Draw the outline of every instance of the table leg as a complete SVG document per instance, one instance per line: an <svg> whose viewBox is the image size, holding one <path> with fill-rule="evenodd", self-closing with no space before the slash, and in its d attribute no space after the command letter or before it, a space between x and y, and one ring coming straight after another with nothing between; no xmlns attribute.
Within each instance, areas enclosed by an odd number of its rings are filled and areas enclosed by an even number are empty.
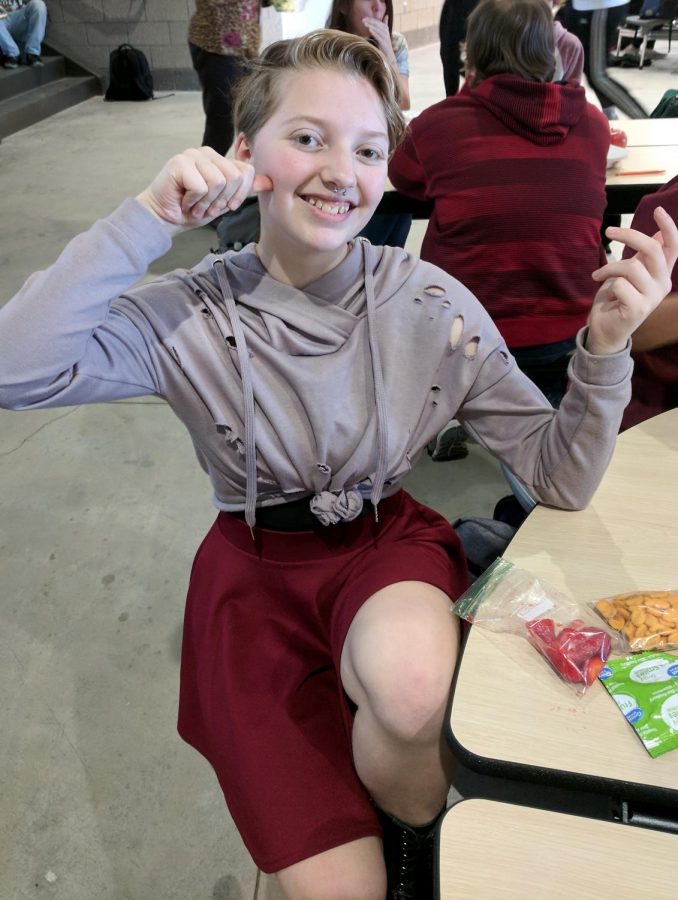
<svg viewBox="0 0 678 900"><path fill-rule="evenodd" d="M644 63L644 59L648 41L649 33L644 30L641 45L639 57L639 66L642 70Z"/></svg>

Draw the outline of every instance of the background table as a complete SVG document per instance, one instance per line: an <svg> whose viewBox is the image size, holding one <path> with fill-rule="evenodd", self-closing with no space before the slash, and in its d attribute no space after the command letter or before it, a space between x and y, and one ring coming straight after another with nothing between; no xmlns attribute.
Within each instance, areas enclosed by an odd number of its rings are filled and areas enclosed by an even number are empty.
<svg viewBox="0 0 678 900"><path fill-rule="evenodd" d="M656 191L664 184L678 174L678 139L675 144L649 144L629 145L629 155L607 171L606 188L608 203L606 209L607 214L626 214L634 212L643 196ZM623 171L639 171L647 174L631 176L619 175ZM663 170L656 174L652 174L651 170ZM670 136L667 131L662 131L668 137L659 139L666 139ZM670 120L655 120L661 122Z"/></svg>
<svg viewBox="0 0 678 900"><path fill-rule="evenodd" d="M625 900L674 900L678 875L678 836L640 829L628 829L616 824L482 800L467 800L454 805L445 815L440 832L439 847L440 899L445 900L483 900L487 898L546 898L550 900L598 900L602 897Z"/></svg>
<svg viewBox="0 0 678 900"><path fill-rule="evenodd" d="M629 146L647 146L678 145L678 118L656 119L650 119L622 120L610 123L612 127L617 127L624 131L627 135Z"/></svg>
<svg viewBox="0 0 678 900"><path fill-rule="evenodd" d="M649 802L673 808L678 828L678 750L652 759L601 684L596 683L581 700L552 673L547 664L523 638L488 633L472 627L458 671L450 716L450 741L463 764L472 770L496 776L598 792L623 802L634 801L636 809ZM676 409L635 427L619 437L612 462L590 506L581 512L567 512L536 506L510 545L504 557L568 596L585 603L610 595L636 589L670 589L678 587L678 413Z"/></svg>

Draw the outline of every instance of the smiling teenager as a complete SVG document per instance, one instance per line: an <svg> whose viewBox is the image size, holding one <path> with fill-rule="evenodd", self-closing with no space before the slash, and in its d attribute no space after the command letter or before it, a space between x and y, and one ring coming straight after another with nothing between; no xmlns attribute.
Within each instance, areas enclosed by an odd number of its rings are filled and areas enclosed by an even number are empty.
<svg viewBox="0 0 678 900"><path fill-rule="evenodd" d="M517 367L486 311L457 280L397 248L375 247L355 236L374 211L384 187L387 159L404 133L394 74L381 53L361 38L329 30L269 46L244 83L236 105L236 160L225 159L207 147L174 156L147 189L70 243L53 266L32 276L0 313L0 406L31 409L152 395L164 398L187 427L212 487L219 514L197 553L190 579L183 635L179 732L211 762L247 848L261 870L277 873L284 895L295 900L424 900L433 896L432 843L450 784L451 759L442 733L459 642L458 625L449 605L466 586L466 568L459 540L447 521L406 494L401 483L430 439L455 415L481 444L509 466L542 502L569 509L586 505L605 470L630 388L629 335L670 289L669 271L678 255L678 231L666 213L656 212L659 240L624 228L609 235L633 248L633 258L609 264L592 274L600 289L572 357L570 389L557 413ZM262 230L260 242L139 285L149 265L168 250L173 235L239 206L251 190L260 193Z"/></svg>

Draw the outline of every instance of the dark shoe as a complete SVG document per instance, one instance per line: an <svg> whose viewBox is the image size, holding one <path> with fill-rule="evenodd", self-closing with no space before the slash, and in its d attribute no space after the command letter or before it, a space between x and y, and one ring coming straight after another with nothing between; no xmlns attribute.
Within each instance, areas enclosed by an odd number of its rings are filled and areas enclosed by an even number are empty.
<svg viewBox="0 0 678 900"><path fill-rule="evenodd" d="M384 854L387 876L387 900L433 900L434 890L433 865L435 837L440 816L427 825L415 827L406 824L377 808L377 813L384 832L383 842Z"/></svg>
<svg viewBox="0 0 678 900"><path fill-rule="evenodd" d="M440 432L435 440L430 442L427 447L428 454L433 461L447 461L465 458L468 454L468 436L462 426L453 420L453 423L448 426Z"/></svg>
<svg viewBox="0 0 678 900"><path fill-rule="evenodd" d="M41 59L40 55L28 54L26 56L26 65L31 66L42 67L44 64Z"/></svg>
<svg viewBox="0 0 678 900"><path fill-rule="evenodd" d="M10 57L6 56L3 60L3 67L9 69L16 69L19 64L19 57Z"/></svg>

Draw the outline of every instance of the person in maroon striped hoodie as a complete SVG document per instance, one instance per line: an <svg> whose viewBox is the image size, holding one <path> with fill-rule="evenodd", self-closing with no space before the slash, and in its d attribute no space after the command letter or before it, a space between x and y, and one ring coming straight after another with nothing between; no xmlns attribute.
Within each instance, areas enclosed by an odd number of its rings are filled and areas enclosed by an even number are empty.
<svg viewBox="0 0 678 900"><path fill-rule="evenodd" d="M460 93L430 107L411 122L407 137L393 155L388 173L395 188L408 196L435 201L421 251L421 258L438 265L467 286L488 310L520 366L557 406L567 386L567 365L577 331L585 324L595 291L590 273L605 261L599 230L606 203L605 178L610 126L602 113L586 101L584 88L574 83L551 83L555 65L554 29L550 10L544 0L481 0L467 20L467 80Z"/></svg>

